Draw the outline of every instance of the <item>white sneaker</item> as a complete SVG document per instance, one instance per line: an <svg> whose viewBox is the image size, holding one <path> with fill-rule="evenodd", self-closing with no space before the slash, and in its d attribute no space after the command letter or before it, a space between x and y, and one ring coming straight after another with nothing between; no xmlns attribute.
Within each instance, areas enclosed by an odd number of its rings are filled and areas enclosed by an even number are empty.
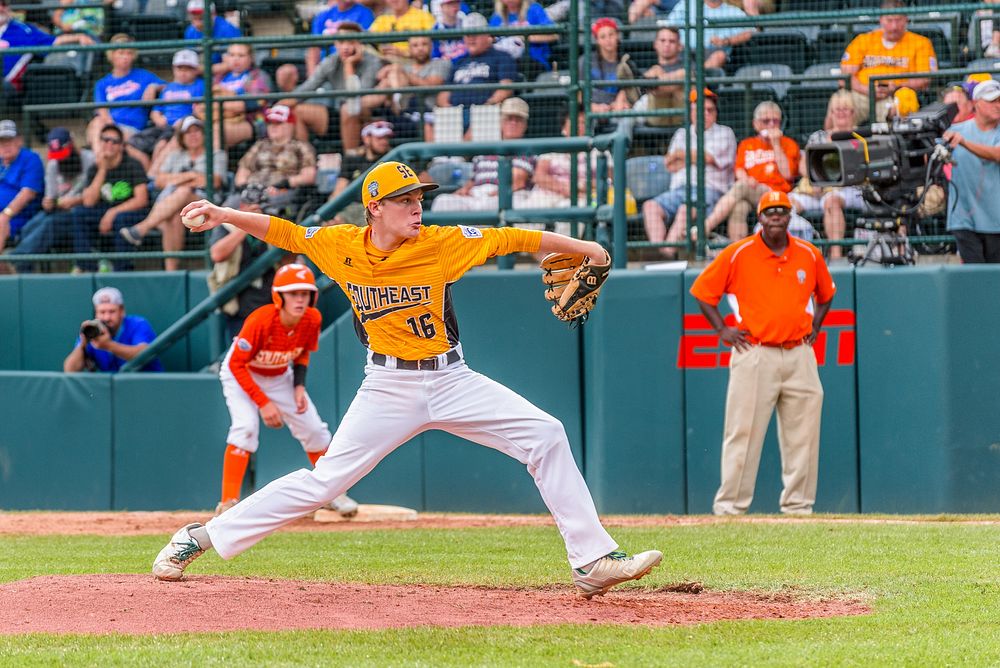
<svg viewBox="0 0 1000 668"><path fill-rule="evenodd" d="M185 567L206 551L201 546L190 534L191 529L203 526L199 523L193 523L183 527L174 534L168 543L158 554L153 565L152 572L157 579L169 581L181 580Z"/></svg>
<svg viewBox="0 0 1000 668"><path fill-rule="evenodd" d="M345 494L342 494L326 505L326 508L335 512L346 518L350 518L356 516L358 512L358 503Z"/></svg>
<svg viewBox="0 0 1000 668"><path fill-rule="evenodd" d="M623 552L617 551L609 554L593 563L588 572L581 568L573 569L573 580L581 597L589 599L596 595L603 595L614 586L630 580L637 580L643 577L662 561L662 552L651 550L629 557Z"/></svg>

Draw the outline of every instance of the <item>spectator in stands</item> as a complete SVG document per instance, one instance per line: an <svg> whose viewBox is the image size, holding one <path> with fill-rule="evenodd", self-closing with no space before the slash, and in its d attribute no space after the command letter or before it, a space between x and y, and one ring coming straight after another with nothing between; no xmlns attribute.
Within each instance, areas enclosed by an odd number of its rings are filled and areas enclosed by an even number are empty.
<svg viewBox="0 0 1000 668"><path fill-rule="evenodd" d="M0 49L5 51L9 48L57 46L72 44L93 45L95 40L86 33L65 34L54 37L35 27L13 19L10 12L10 0L0 0ZM19 110L21 97L23 90L23 77L25 70L34 58L34 54L2 54L2 91L0 91L0 109Z"/></svg>
<svg viewBox="0 0 1000 668"><path fill-rule="evenodd" d="M205 14L204 5L204 0L189 0L187 4L189 23L184 33L184 40L201 40L203 35ZM214 8L211 15L212 31L212 36L217 39L228 39L242 36L240 29L230 23L225 19L216 15ZM225 70L222 55L216 51L212 53L213 74L217 74Z"/></svg>
<svg viewBox="0 0 1000 668"><path fill-rule="evenodd" d="M958 109L956 116L952 123L956 124L973 118L975 111L971 97L966 87L961 85L952 85L942 91L941 96L941 101L946 104L955 104Z"/></svg>
<svg viewBox="0 0 1000 668"><path fill-rule="evenodd" d="M362 178L373 165L381 160L390 149L394 131L392 123L380 120L367 125L362 129L363 152L356 154L348 154L344 156L339 176L330 198L331 200L338 195L355 180ZM355 201L349 204L336 215L333 224L350 224L361 227L366 224L364 209L359 202Z"/></svg>
<svg viewBox="0 0 1000 668"><path fill-rule="evenodd" d="M193 116L188 116L177 122L175 148L169 151L157 171L150 174L159 193L147 217L135 225L121 228L119 232L126 241L136 247L141 246L144 237L153 229L160 229L162 237L162 248L164 252L182 251L184 247L185 229L180 220L179 212L184 206L193 201L207 197L207 159L203 121ZM216 148L213 158L213 190L217 193L222 186L227 167L226 151ZM164 258L164 266L167 271L180 270L180 260L176 258Z"/></svg>
<svg viewBox="0 0 1000 668"><path fill-rule="evenodd" d="M798 144L792 139L784 135L781 129L782 119L781 108L771 100L760 103L754 110L753 126L758 135L742 140L737 148L735 168L736 181L732 188L720 199L705 221L706 235L728 218L728 237L734 241L746 237L748 232L747 218L764 194L773 190L788 193L797 179L801 156Z"/></svg>
<svg viewBox="0 0 1000 668"><path fill-rule="evenodd" d="M89 0L60 0L60 4L65 7L53 11L52 16L53 29L56 34L79 33L85 33L96 40L100 40L104 32L105 26L105 9L101 7L79 7L75 5L90 4ZM103 4L110 7L114 0L102 0Z"/></svg>
<svg viewBox="0 0 1000 668"><path fill-rule="evenodd" d="M409 0L386 0L386 12L375 18L369 29L373 33L384 33L432 30L436 22L432 14L416 5L411 5ZM383 57L392 60L409 58L409 47L406 41L397 42L381 44L379 49Z"/></svg>
<svg viewBox="0 0 1000 668"><path fill-rule="evenodd" d="M411 59L410 63L390 63L383 66L377 74L378 88L396 89L421 86L440 86L447 81L451 72L451 62L445 58L432 58L433 44L430 37L413 37L408 40ZM407 112L420 112L432 110L435 94L409 94L398 92L390 95L372 96L371 100L363 101L362 107L373 109L382 106L390 106L392 115L397 115Z"/></svg>
<svg viewBox="0 0 1000 668"><path fill-rule="evenodd" d="M328 7L315 16L312 22L311 31L313 35L333 35L337 33L341 24L346 21L359 25L363 30L367 30L373 22L375 17L371 9L352 0L328 0ZM338 42L333 42L325 47L311 47L307 49L305 57L306 73L307 77L312 75L322 59L337 52Z"/></svg>
<svg viewBox="0 0 1000 668"><path fill-rule="evenodd" d="M552 67L551 43L558 41L558 34L538 34L500 37L495 44L496 48L509 54L519 63L530 78L542 71L550 71ZM520 27L553 25L553 21L548 16L542 6L532 0L495 0L494 13L488 22L491 27ZM527 43L530 62L526 64L522 59L525 51L525 41Z"/></svg>
<svg viewBox="0 0 1000 668"><path fill-rule="evenodd" d="M983 58L1000 58L1000 23L993 16L1000 12L997 8L984 8L974 13L973 19L969 24L970 33L978 29L978 41L970 35L969 44L978 42ZM1000 0L984 0L984 4L1000 4ZM974 53L973 58L979 55Z"/></svg>
<svg viewBox="0 0 1000 668"><path fill-rule="evenodd" d="M443 194L435 197L432 203L432 211L475 211L496 210L498 206L499 156L495 155L474 156L472 178L453 194ZM504 141L523 138L527 128L529 115L529 105L519 97L510 97L501 102L501 136ZM533 155L524 154L512 157L512 172L511 181L513 207L523 208L530 191L537 158Z"/></svg>
<svg viewBox="0 0 1000 668"><path fill-rule="evenodd" d="M628 55L619 58L620 35L617 22L613 18L603 17L596 20L590 29L596 44L590 63L590 77L592 81L606 80L633 79L633 74L627 63ZM633 103L629 101L626 89L612 84L602 84L592 86L591 97L591 111L596 112L620 111L629 109ZM580 76L582 80L585 76L585 65L581 60L580 67Z"/></svg>
<svg viewBox="0 0 1000 668"><path fill-rule="evenodd" d="M185 49L175 52L172 61L173 81L167 83L159 90L154 99L162 100L164 104L153 107L149 114L154 128L148 128L141 133L150 145L151 163L147 171L152 172L158 169L168 143L173 135L174 127L178 122L194 113L193 105L182 101L204 96L204 80L199 76L201 72L201 63L196 51ZM145 152L145 148L138 141L136 145ZM147 94L155 89L149 87Z"/></svg>
<svg viewBox="0 0 1000 668"><path fill-rule="evenodd" d="M690 127L679 129L674 133L664 159L667 170L671 172L670 189L643 204L642 210L647 239L652 242L678 242L685 238L688 219L686 204L687 193L690 189L692 193L697 183L696 143L695 139L696 125L693 121ZM730 127L717 123L718 113L718 98L712 91L704 89L704 146L706 210L710 214L714 206L732 186L737 144L735 135ZM697 115L697 91L691 91L691 119ZM672 247L664 247L659 250L667 258L676 258L677 250ZM692 182L689 189L687 178L687 157L690 152Z"/></svg>
<svg viewBox="0 0 1000 668"><path fill-rule="evenodd" d="M652 88L634 105L634 110L646 110L677 109L683 105L683 83L685 76L685 67L681 56L683 52L680 42L679 32L674 27L662 27L656 33L653 44L658 61L641 75L645 78L655 79L672 83ZM643 120L648 125L658 127L667 127L679 125L683 122L683 116L651 116Z"/></svg>
<svg viewBox="0 0 1000 668"><path fill-rule="evenodd" d="M213 292L237 275L243 272L259 257L269 250L271 246L236 227L227 224L214 228L210 233L210 258L215 263L209 281L210 288ZM271 289L275 270L272 266L259 277L253 280L231 300L221 307L225 320L225 331L226 341L232 341L239 332L247 316L254 310L272 302ZM240 209L246 211L261 212L260 205L241 202Z"/></svg>
<svg viewBox="0 0 1000 668"><path fill-rule="evenodd" d="M475 34L462 37L470 53L453 62L452 71L447 83L451 85L494 84L513 84L516 77L516 64L509 54L500 51L493 46L493 37L487 34ZM508 88L494 90L467 90L443 91L437 94L437 107L463 106L464 130L469 129L471 105L499 104L513 94ZM478 13L471 13L466 18L463 28L487 28L487 22L484 16ZM425 135L431 135L433 130L425 130Z"/></svg>
<svg viewBox="0 0 1000 668"><path fill-rule="evenodd" d="M229 44L223 59L221 71L214 76L213 91L216 95L227 96L242 96L247 99L223 102L220 111L217 104L214 116L217 122L221 118L223 132L222 137L225 147L231 147L245 141L252 140L255 136L254 124L264 105L263 100L253 98L256 94L272 92L272 84L267 74L255 67L253 48L248 44ZM204 104L199 104L194 107L195 115L204 119Z"/></svg>
<svg viewBox="0 0 1000 668"><path fill-rule="evenodd" d="M112 237L115 251L124 251L131 248L116 230L136 223L145 217L149 201L146 173L139 162L127 155L124 149L124 135L118 125L108 124L99 131L95 150L95 164L88 170L81 204L72 209L74 253L91 253L98 245L99 237ZM90 261L80 261L76 267L82 271L93 271L97 264ZM119 269L127 268L129 263L117 261L113 265Z"/></svg>
<svg viewBox="0 0 1000 668"><path fill-rule="evenodd" d="M241 159L234 179L237 192L226 200L225 206L236 208L248 197L259 200L261 191L266 196L267 206L262 209L268 213L284 212L294 205L303 187L314 185L316 177L316 160L314 148L309 144L295 139L295 114L292 109L284 105L275 105L266 111L267 136L255 143Z"/></svg>
<svg viewBox="0 0 1000 668"><path fill-rule="evenodd" d="M627 13L625 6L625 0L590 0L590 17L608 17L620 21L626 21ZM558 0L545 9L551 20L557 22L567 21L570 7L570 0ZM578 20L582 23L584 19L584 9L587 4L586 0L578 3ZM668 4L677 0L661 0L662 3Z"/></svg>
<svg viewBox="0 0 1000 668"><path fill-rule="evenodd" d="M977 84L973 94L975 113L972 119L952 125L942 138L953 148L952 200L949 206L947 228L955 237L960 258L966 263L1000 263L1000 221L996 213L1000 208L1000 135L1000 82L991 79Z"/></svg>
<svg viewBox="0 0 1000 668"><path fill-rule="evenodd" d="M123 365L141 353L156 337L156 333L145 318L135 315L126 315L122 292L116 288L108 286L98 290L93 294L94 319L82 322L76 344L63 363L63 371L69 373L85 371L117 373ZM139 369L145 372L162 372L163 368L159 359L155 358Z"/></svg>
<svg viewBox="0 0 1000 668"><path fill-rule="evenodd" d="M723 68L731 55L733 46L749 41L754 33L754 29L738 27L730 27L716 28L706 27L703 34L703 46L705 57L704 66L708 68ZM674 7L668 18L668 24L677 27L681 34L681 42L685 50L691 53L695 50L695 32L693 27L688 29L690 34L686 34L685 26L689 14L693 17L696 9L690 4L697 0L683 0ZM712 20L746 18L745 11L724 3L720 0L704 0L703 15L705 19Z"/></svg>
<svg viewBox="0 0 1000 668"><path fill-rule="evenodd" d="M462 10L463 3L459 0L442 0L439 5L440 13L433 28L435 31L442 30L456 30L465 27L465 20L468 14ZM453 62L469 52L462 37L452 39L446 39L434 40L433 58L443 58Z"/></svg>
<svg viewBox="0 0 1000 668"><path fill-rule="evenodd" d="M39 156L25 146L13 120L1 120L0 125L0 251L4 248L9 238L17 238L21 229L41 208L41 202L44 191L44 175L45 169Z"/></svg>
<svg viewBox="0 0 1000 668"><path fill-rule="evenodd" d="M12 254L40 254L55 250L65 250L72 245L72 218L70 211L82 203L82 193L86 183L86 174L94 163L93 152L85 149L78 152L67 128L57 127L50 131L47 138L48 148L45 169L45 188L41 210L22 227L17 245L11 250ZM31 272L34 266L29 263L18 263L18 272Z"/></svg>
<svg viewBox="0 0 1000 668"><path fill-rule="evenodd" d="M880 28L857 36L848 45L841 62L841 72L851 75L851 88L860 123L869 119L869 80L872 76L937 71L937 61L933 46L928 38L908 31L908 17L904 14L887 14L879 17ZM885 121L897 88L905 86L917 91L928 89L930 78L901 77L897 79L876 81L875 121ZM885 10L906 8L905 0L882 0L880 7Z"/></svg>
<svg viewBox="0 0 1000 668"><path fill-rule="evenodd" d="M138 52L130 48L117 48L107 52L107 57L112 66L112 71L95 83L94 102L119 102L138 101L154 98L157 87L165 83L157 76L144 69L134 67ZM145 128L149 121L150 107L136 106L131 107L97 108L87 128L87 136L90 147L96 151L102 129L109 124L116 124L128 140ZM144 169L148 169L151 157L139 146L127 145L128 153L142 165ZM110 40L112 44L131 44L134 40L126 34L117 34ZM147 93L151 86L153 91Z"/></svg>
<svg viewBox="0 0 1000 668"><path fill-rule="evenodd" d="M301 101L293 97L296 93L316 91L320 89L336 91L367 89L374 88L383 63L380 57L357 41L352 39L339 41L337 53L327 56L308 79L294 89L292 97L281 100L280 104L295 109L297 121L296 136L300 141L307 141L310 132L322 137L328 133L331 114L339 114L340 133L345 151L357 149L361 144L360 132L364 117L370 113L361 97L333 97L317 98ZM338 26L338 35L363 33L362 27L356 23L345 21Z"/></svg>
<svg viewBox="0 0 1000 668"><path fill-rule="evenodd" d="M869 208L862 196L860 187L856 186L816 188L809 182L807 165L804 152L801 157L799 171L801 179L789 196L794 207L793 216L804 211L822 209L824 235L829 240L842 240L845 236L846 225L844 212L845 208L865 211ZM828 104L827 116L824 126L829 129L819 129L809 136L806 146L829 142L834 133L849 132L857 126L857 111L850 91L840 90L832 96ZM829 248L830 260L842 258L843 253L842 247L834 245Z"/></svg>

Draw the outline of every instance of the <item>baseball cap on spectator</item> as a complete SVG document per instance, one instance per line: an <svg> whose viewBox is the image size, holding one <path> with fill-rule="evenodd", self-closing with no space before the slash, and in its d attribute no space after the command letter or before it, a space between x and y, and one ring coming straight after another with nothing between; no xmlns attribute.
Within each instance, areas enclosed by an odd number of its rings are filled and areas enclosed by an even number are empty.
<svg viewBox="0 0 1000 668"><path fill-rule="evenodd" d="M615 19L608 17L601 17L594 21L592 25L592 36L597 37L598 33L602 28L609 27L613 28L615 31L619 31L619 27L618 23Z"/></svg>
<svg viewBox="0 0 1000 668"><path fill-rule="evenodd" d="M48 146L47 159L59 161L68 158L72 153L72 138L70 133L66 128L60 127L55 127L47 134L47 142Z"/></svg>
<svg viewBox="0 0 1000 668"><path fill-rule="evenodd" d="M274 105L265 112L265 121L270 124L295 123L295 115L291 108L285 105Z"/></svg>
<svg viewBox="0 0 1000 668"><path fill-rule="evenodd" d="M477 12L469 13L462 22L462 28L483 28L488 27L488 22L484 15Z"/></svg>
<svg viewBox="0 0 1000 668"><path fill-rule="evenodd" d="M193 127L198 127L203 128L204 126L203 122L195 116L186 116L180 121L179 130L182 135L187 132Z"/></svg>
<svg viewBox="0 0 1000 668"><path fill-rule="evenodd" d="M175 53L172 60L172 66L186 66L201 70L201 61L198 55L195 51L188 49L183 49Z"/></svg>
<svg viewBox="0 0 1000 668"><path fill-rule="evenodd" d="M511 115L518 116L525 119L529 118L530 112L528 103L518 97L509 97L502 101L500 109L501 115Z"/></svg>
<svg viewBox="0 0 1000 668"><path fill-rule="evenodd" d="M17 130L15 122L12 120L2 120L0 123L0 139L8 139L17 137Z"/></svg>
<svg viewBox="0 0 1000 668"><path fill-rule="evenodd" d="M897 117L904 118L908 115L916 111L920 108L916 93L913 89L906 87L900 87L893 94Z"/></svg>
<svg viewBox="0 0 1000 668"><path fill-rule="evenodd" d="M1000 82L991 79L978 83L974 89L972 98L974 100L993 101L1000 98Z"/></svg>
<svg viewBox="0 0 1000 668"><path fill-rule="evenodd" d="M114 287L106 286L96 291L91 299L95 308L101 304L105 304L124 305L123 295L120 290Z"/></svg>
<svg viewBox="0 0 1000 668"><path fill-rule="evenodd" d="M369 123L362 129L361 136L364 137L378 137L376 138L390 137L394 136L394 127L392 123L384 120L380 120Z"/></svg>
<svg viewBox="0 0 1000 668"><path fill-rule="evenodd" d="M703 93L707 99L710 98L717 102L717 96L714 92L707 88L703 88ZM694 104L698 98L698 94L696 89L692 89L689 94L689 101Z"/></svg>
<svg viewBox="0 0 1000 668"><path fill-rule="evenodd" d="M204 14L204 0L189 0L187 4L186 11L189 13L200 14Z"/></svg>
<svg viewBox="0 0 1000 668"><path fill-rule="evenodd" d="M790 211L792 207L789 197L786 193L779 191L770 191L762 195L758 203L757 210L758 216L762 214L765 210L775 208L785 209Z"/></svg>

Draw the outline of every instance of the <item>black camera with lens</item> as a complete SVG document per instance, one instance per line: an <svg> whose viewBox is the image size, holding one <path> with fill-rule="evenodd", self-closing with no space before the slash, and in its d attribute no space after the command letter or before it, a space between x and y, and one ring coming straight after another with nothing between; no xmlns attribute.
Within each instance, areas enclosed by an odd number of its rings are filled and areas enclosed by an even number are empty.
<svg viewBox="0 0 1000 668"><path fill-rule="evenodd" d="M94 319L86 321L82 324L80 332L82 337L89 340L95 339L101 335L105 329L105 325L99 320Z"/></svg>

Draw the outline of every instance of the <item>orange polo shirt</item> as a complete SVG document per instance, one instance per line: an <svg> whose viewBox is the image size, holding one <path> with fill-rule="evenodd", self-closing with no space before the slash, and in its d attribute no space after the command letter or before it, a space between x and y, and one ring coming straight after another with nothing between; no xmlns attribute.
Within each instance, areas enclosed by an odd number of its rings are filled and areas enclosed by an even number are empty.
<svg viewBox="0 0 1000 668"><path fill-rule="evenodd" d="M735 169L745 171L750 177L774 190L778 190L786 193L791 191L793 183L783 177L777 166L775 150L770 142L758 136L753 136L740 142L737 149ZM780 141L781 150L787 156L788 162L793 174L797 174L800 161L800 149L797 143L787 136L783 136Z"/></svg>
<svg viewBox="0 0 1000 668"><path fill-rule="evenodd" d="M803 338L812 331L813 297L819 303L828 303L837 290L820 251L810 243L789 235L789 242L782 256L775 255L758 233L749 238L729 245L706 267L693 284L690 292L697 299L716 306L725 293L736 297L739 327L761 342L778 344Z"/></svg>

